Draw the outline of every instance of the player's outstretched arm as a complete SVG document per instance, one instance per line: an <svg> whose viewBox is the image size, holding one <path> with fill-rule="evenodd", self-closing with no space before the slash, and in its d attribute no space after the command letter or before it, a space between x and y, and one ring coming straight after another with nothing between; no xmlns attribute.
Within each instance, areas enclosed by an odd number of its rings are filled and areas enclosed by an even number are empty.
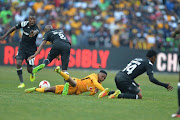
<svg viewBox="0 0 180 120"><path fill-rule="evenodd" d="M36 55L40 53L40 52L43 48L46 42L46 40L42 41L42 42L35 54L31 56L27 59L28 61L35 57Z"/></svg>
<svg viewBox="0 0 180 120"><path fill-rule="evenodd" d="M7 32L2 36L1 35L0 40L3 40L10 34L15 30L16 30L16 27L15 26L13 27Z"/></svg>
<svg viewBox="0 0 180 120"><path fill-rule="evenodd" d="M168 83L169 84L163 83L159 81L155 78L154 77L153 75L150 75L149 78L151 82L157 85L159 85L165 87L169 92L169 90L173 90L173 87Z"/></svg>

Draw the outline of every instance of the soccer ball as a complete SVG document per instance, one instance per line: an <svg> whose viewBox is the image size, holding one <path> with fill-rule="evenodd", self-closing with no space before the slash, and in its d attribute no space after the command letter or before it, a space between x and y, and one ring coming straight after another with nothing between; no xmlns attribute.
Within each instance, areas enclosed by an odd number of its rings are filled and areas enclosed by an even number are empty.
<svg viewBox="0 0 180 120"><path fill-rule="evenodd" d="M44 80L39 83L39 88L50 87L50 83L46 80Z"/></svg>

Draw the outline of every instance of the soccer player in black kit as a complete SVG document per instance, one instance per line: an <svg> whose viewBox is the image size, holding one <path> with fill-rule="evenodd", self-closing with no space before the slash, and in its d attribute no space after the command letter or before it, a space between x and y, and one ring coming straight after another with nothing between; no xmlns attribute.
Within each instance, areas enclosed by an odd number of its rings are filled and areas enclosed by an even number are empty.
<svg viewBox="0 0 180 120"><path fill-rule="evenodd" d="M37 73L38 71L42 69L47 65L55 58L57 58L57 56L61 55L62 69L63 72L67 74L70 74L67 71L67 69L69 61L70 54L71 44L65 35L62 30L52 29L54 28L50 25L46 25L45 28L45 32L46 32L44 36L43 35L43 40L36 53L28 58L28 60L30 60L34 58L37 54L39 54L46 42L49 41L52 43L52 47L48 55L47 59L44 60L43 63L33 69L33 73ZM69 93L68 92L69 83L66 83L64 89L63 94Z"/></svg>
<svg viewBox="0 0 180 120"><path fill-rule="evenodd" d="M67 69L69 61L70 54L71 44L65 35L62 30L52 29L54 28L50 25L46 25L45 28L45 32L46 32L44 36L43 35L43 40L36 53L28 58L28 60L30 60L36 56L36 55L40 53L40 52L43 48L46 42L49 41L52 43L52 47L48 55L47 59L44 60L43 63L33 69L33 73L36 73L50 63L51 63L52 60L58 56L61 55L62 67L62 71L66 73L67 73Z"/></svg>
<svg viewBox="0 0 180 120"><path fill-rule="evenodd" d="M158 81L158 80L154 78L153 73L153 64L155 63L157 54L154 50L149 50L146 55L146 58L136 58L131 61L123 70L118 72L115 77L115 81L116 85L119 90L115 91L110 91L110 93L108 88L101 92L98 97L101 98L107 95L110 95L109 98L119 98L136 99L142 99L142 94L139 86L134 80L136 77L144 73L145 72L147 72L147 76L148 75L151 82L158 85L165 87L167 90L171 90L174 88L169 84L163 83Z"/></svg>
<svg viewBox="0 0 180 120"><path fill-rule="evenodd" d="M179 75L178 88L178 105L179 107L177 113L173 114L172 113L172 117L175 117L180 118L180 54L178 55L179 67ZM174 32L173 31L172 36L175 40L177 38L179 41L180 37L180 19L178 22L178 26Z"/></svg>
<svg viewBox="0 0 180 120"><path fill-rule="evenodd" d="M17 69L17 73L19 77L20 81L20 86L19 84L18 88L24 88L25 86L23 79L22 72L22 63L25 58L27 65L27 70L30 74L30 80L33 81L34 81L35 77L35 74L32 73L34 63L34 59L31 59L27 61L28 57L34 54L37 49L36 43L36 39L39 32L39 29L37 25L36 24L36 16L32 15L30 15L28 19L28 21L24 21L20 23L13 27L1 37L0 36L0 40L4 39L10 34L14 31L21 28L23 29L23 33L22 38L20 41L19 47L18 50L16 57L17 63L16 65Z"/></svg>

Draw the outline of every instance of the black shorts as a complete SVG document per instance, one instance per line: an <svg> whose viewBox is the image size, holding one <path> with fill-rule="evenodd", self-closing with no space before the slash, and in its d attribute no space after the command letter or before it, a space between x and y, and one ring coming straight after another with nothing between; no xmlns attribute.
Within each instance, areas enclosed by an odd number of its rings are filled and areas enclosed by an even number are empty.
<svg viewBox="0 0 180 120"><path fill-rule="evenodd" d="M119 72L119 73L116 74L115 78L115 82L118 89L123 93L127 93L138 94L140 91L138 87L139 87L135 82L133 79L129 78L129 76L124 73Z"/></svg>
<svg viewBox="0 0 180 120"><path fill-rule="evenodd" d="M34 62L35 58L34 58L29 61L27 61L28 57L29 57L35 53L35 51L29 51L24 49L20 46L19 46L17 54L15 58L17 59L15 60L22 60L23 61L25 59L28 66L33 66L34 64Z"/></svg>
<svg viewBox="0 0 180 120"><path fill-rule="evenodd" d="M62 41L58 41L60 42L53 43L56 45L53 45L49 53L47 58L50 62L59 55L61 55L62 69L63 70L67 70L68 65L70 56L70 52L71 46L70 44Z"/></svg>

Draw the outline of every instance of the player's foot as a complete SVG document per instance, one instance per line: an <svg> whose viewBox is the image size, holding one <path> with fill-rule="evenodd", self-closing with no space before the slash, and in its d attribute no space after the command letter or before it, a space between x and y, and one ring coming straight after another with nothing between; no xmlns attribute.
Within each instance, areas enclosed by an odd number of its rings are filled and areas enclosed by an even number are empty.
<svg viewBox="0 0 180 120"><path fill-rule="evenodd" d="M24 88L26 86L24 85L26 84L22 83L17 87L20 88Z"/></svg>
<svg viewBox="0 0 180 120"><path fill-rule="evenodd" d="M69 82L66 82L64 86L64 88L62 94L63 95L67 95L68 94L69 86Z"/></svg>
<svg viewBox="0 0 180 120"><path fill-rule="evenodd" d="M117 98L119 94L121 94L120 90L116 90L114 94L112 94L108 97L109 99L116 98Z"/></svg>
<svg viewBox="0 0 180 120"><path fill-rule="evenodd" d="M32 87L34 88L29 88L25 90L26 93L30 93L35 91L36 87Z"/></svg>
<svg viewBox="0 0 180 120"><path fill-rule="evenodd" d="M32 72L32 73L36 73L45 67L45 64L40 64L40 65L34 68Z"/></svg>
<svg viewBox="0 0 180 120"><path fill-rule="evenodd" d="M60 73L61 69L60 71L60 66L57 66L54 70L55 72Z"/></svg>
<svg viewBox="0 0 180 120"><path fill-rule="evenodd" d="M98 96L98 98L101 98L107 95L108 95L109 91L109 88L106 88L105 90L101 92Z"/></svg>
<svg viewBox="0 0 180 120"><path fill-rule="evenodd" d="M35 79L35 73L31 73L33 74L30 74L30 80L32 83Z"/></svg>

